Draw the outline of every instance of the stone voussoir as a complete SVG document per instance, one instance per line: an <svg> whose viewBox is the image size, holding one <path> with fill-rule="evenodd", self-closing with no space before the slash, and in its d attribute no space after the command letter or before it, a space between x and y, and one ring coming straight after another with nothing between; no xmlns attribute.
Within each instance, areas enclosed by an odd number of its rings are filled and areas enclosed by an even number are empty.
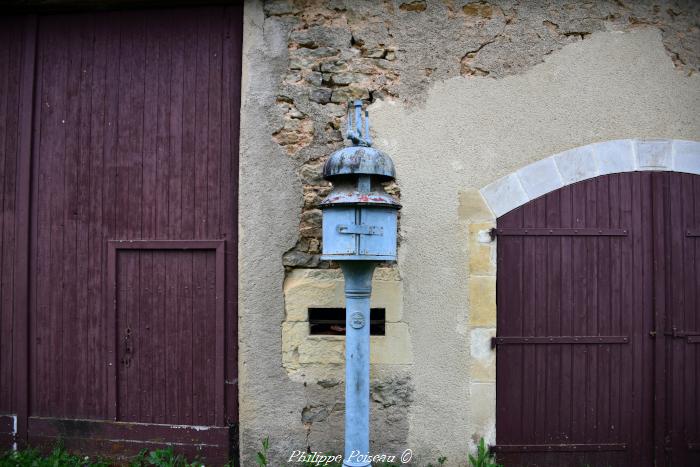
<svg viewBox="0 0 700 467"><path fill-rule="evenodd" d="M498 217L540 196L565 186L601 175L638 171L673 171L700 174L700 143L692 141L661 139L623 139L596 143L571 149L532 163L485 186L480 192L491 211Z"/></svg>

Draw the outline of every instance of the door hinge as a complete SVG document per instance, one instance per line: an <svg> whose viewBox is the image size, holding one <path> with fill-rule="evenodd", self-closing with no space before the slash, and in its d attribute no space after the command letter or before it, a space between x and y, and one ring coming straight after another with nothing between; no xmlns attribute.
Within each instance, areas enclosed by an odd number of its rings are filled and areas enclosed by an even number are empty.
<svg viewBox="0 0 700 467"><path fill-rule="evenodd" d="M663 333L665 334L663 335L675 338L683 338L700 336L700 333L694 332L690 332L680 331L675 327L673 327L671 331L667 331Z"/></svg>
<svg viewBox="0 0 700 467"><path fill-rule="evenodd" d="M615 228L546 228L529 227L527 228L504 228L494 229L493 235L506 236L595 236L628 236L630 230Z"/></svg>

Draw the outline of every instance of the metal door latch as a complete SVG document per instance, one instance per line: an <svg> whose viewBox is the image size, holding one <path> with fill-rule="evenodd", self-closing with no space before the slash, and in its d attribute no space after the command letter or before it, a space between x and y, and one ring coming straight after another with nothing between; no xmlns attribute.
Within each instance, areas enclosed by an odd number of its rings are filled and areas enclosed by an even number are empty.
<svg viewBox="0 0 700 467"><path fill-rule="evenodd" d="M342 234L349 234L372 235L382 235L383 231L383 228L379 226L362 225L354 224L349 225L337 225L337 231Z"/></svg>
<svg viewBox="0 0 700 467"><path fill-rule="evenodd" d="M128 326L126 330L126 335L124 339L124 353L121 362L126 368L130 367L133 350L131 338L131 330Z"/></svg>
<svg viewBox="0 0 700 467"><path fill-rule="evenodd" d="M669 337L683 339L687 339L689 344L693 344L700 343L700 332L693 332L679 331L676 327L672 327L671 331L664 332L664 335Z"/></svg>

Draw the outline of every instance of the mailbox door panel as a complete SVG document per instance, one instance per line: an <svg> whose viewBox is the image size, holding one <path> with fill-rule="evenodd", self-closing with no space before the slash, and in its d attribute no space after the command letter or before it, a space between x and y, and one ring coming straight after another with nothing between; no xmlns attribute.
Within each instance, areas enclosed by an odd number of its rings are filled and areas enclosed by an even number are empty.
<svg viewBox="0 0 700 467"><path fill-rule="evenodd" d="M361 235L360 242L360 255L385 256L396 256L396 234L397 212L395 209L362 208L361 217L363 225L381 227L381 233L373 235Z"/></svg>
<svg viewBox="0 0 700 467"><path fill-rule="evenodd" d="M337 228L339 225L350 226L355 224L355 208L347 207L349 208L333 208L324 210L323 215L323 255L340 255L357 254L356 245L357 247L356 234L340 233Z"/></svg>

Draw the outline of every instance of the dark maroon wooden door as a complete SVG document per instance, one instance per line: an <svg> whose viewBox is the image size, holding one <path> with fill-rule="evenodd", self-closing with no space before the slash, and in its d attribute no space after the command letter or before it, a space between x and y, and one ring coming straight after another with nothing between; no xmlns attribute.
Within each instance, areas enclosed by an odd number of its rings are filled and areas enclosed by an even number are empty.
<svg viewBox="0 0 700 467"><path fill-rule="evenodd" d="M498 219L498 244L497 419L497 455L506 465L577 466L692 466L689 452L696 447L699 401L695 377L699 370L691 337L683 339L666 336L663 329L672 320L688 334L700 319L700 310L694 300L700 259L693 255L696 247L686 229L696 221L695 206L700 207L699 176L641 172L605 176L571 185L532 201Z"/></svg>
<svg viewBox="0 0 700 467"><path fill-rule="evenodd" d="M664 365L665 378L659 380L659 392L665 395L667 403L663 417L665 421L663 451L668 466L700 466L700 177L688 174L666 173L657 175L655 181L658 194L655 206L664 222L656 221L657 229L663 233L663 244L658 244L657 249L664 259L657 281L665 293L657 302L658 312L664 315L662 346L665 358L660 364Z"/></svg>
<svg viewBox="0 0 700 467"><path fill-rule="evenodd" d="M28 348L27 401L1 411L21 414L23 403L28 417L17 434L34 444L62 438L67 446L116 455L173 440L184 450L224 462L229 454L230 429L237 417L236 285L237 281L237 161L241 26L240 6L189 9L124 11L37 16L12 37L32 37L35 43L27 55L32 59L33 104L29 108L31 174L26 178L32 195L25 213L28 220L28 311ZM3 61L0 86L17 86L13 60ZM0 53L14 57L13 42L2 42ZM10 125L16 125L14 113L0 109ZM13 152L2 153L13 171ZM11 239L15 230L3 227L2 235ZM0 345L7 345L4 330Z"/></svg>

